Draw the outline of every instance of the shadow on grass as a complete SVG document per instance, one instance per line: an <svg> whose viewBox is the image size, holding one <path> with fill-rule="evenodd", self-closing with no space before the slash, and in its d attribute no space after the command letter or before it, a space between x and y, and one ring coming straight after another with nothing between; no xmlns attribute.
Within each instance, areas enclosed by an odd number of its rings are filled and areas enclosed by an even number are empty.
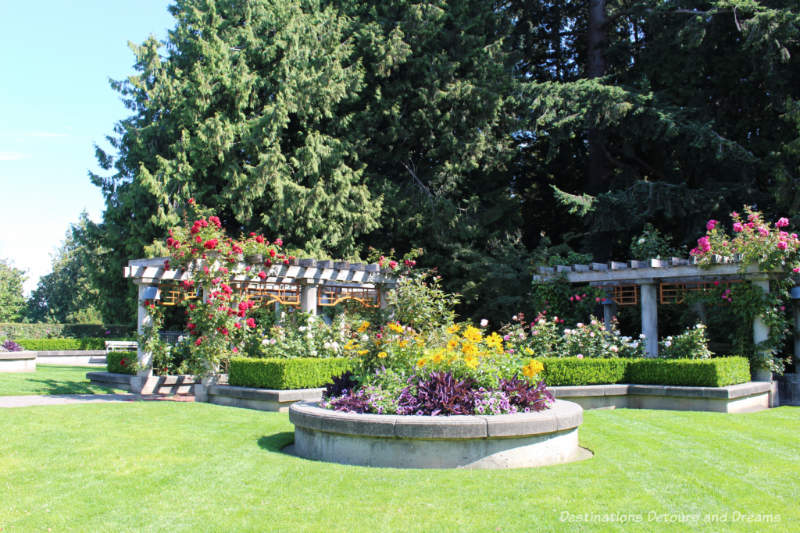
<svg viewBox="0 0 800 533"><path fill-rule="evenodd" d="M28 382L40 385L37 389L36 394L47 395L76 394L112 394L118 391L112 387L93 384L88 381L83 382L71 381L60 381L53 379L45 379L29 378Z"/></svg>
<svg viewBox="0 0 800 533"><path fill-rule="evenodd" d="M263 436L258 439L258 444L260 448L272 452L282 452L285 447L294 442L294 432L281 432L267 436Z"/></svg>

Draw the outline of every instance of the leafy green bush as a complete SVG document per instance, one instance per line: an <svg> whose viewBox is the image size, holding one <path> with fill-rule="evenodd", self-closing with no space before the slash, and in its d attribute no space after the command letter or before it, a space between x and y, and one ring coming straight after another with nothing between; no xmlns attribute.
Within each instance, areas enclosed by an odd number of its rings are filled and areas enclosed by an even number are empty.
<svg viewBox="0 0 800 533"><path fill-rule="evenodd" d="M721 387L750 381L749 361L743 357L723 357L708 359L651 359L645 358L581 359L573 358L544 358L540 359L544 366L542 377L549 386L627 383L634 384L657 384L664 385Z"/></svg>
<svg viewBox="0 0 800 533"><path fill-rule="evenodd" d="M610 384L624 382L626 370L631 359L617 358L603 358L552 357L539 359L544 364L544 370L541 376L544 381L550 386L584 385L599 384Z"/></svg>
<svg viewBox="0 0 800 533"><path fill-rule="evenodd" d="M129 325L73 324L39 323L0 323L0 336L6 336L15 340L20 338L35 339L62 337L78 338L95 337L103 337L110 339L127 337L135 333L135 326Z"/></svg>
<svg viewBox="0 0 800 533"><path fill-rule="evenodd" d="M284 390L320 387L330 382L332 377L340 375L349 370L353 370L355 366L355 361L347 358L279 358L260 359L251 358L232 358L229 367L229 385Z"/></svg>
<svg viewBox="0 0 800 533"><path fill-rule="evenodd" d="M114 352L110 352L106 355L107 365L107 371L113 373L118 373L134 375L137 373L138 360L137 356L137 352L131 351L116 351Z"/></svg>
<svg viewBox="0 0 800 533"><path fill-rule="evenodd" d="M706 335L706 326L699 322L696 326L688 328L680 334L675 336L669 336L659 342L659 350L658 354L659 358L668 359L709 359L713 354L708 347L708 339Z"/></svg>
<svg viewBox="0 0 800 533"><path fill-rule="evenodd" d="M55 351L78 350L104 350L106 338L41 338L39 339L18 339L16 342L23 346L26 350L39 351Z"/></svg>
<svg viewBox="0 0 800 533"><path fill-rule="evenodd" d="M750 371L748 359L742 357L722 357L710 359L643 359L631 361L626 371L626 382L638 384L648 384L721 387L750 381Z"/></svg>

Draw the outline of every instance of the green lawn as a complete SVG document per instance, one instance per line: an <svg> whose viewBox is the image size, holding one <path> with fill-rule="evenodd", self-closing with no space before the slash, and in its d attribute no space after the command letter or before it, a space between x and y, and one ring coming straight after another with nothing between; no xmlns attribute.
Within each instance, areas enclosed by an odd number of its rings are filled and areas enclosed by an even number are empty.
<svg viewBox="0 0 800 533"><path fill-rule="evenodd" d="M580 441L597 455L587 461L544 468L494 471L372 469L314 462L282 454L279 449L292 441L292 428L287 415L200 404L163 402L137 402L0 409L0 531L249 531L443 531L664 530L683 531L688 529L760 531L797 529L800 519L800 440L800 408L785 407L747 415L636 410L586 411ZM560 522L568 514L594 513L641 516L642 524ZM756 518L769 513L781 523L764 526L745 522L742 517ZM658 523L665 514L670 521L685 517L690 523ZM705 514L727 522L705 523ZM700 514L698 523L686 515Z"/></svg>
<svg viewBox="0 0 800 533"><path fill-rule="evenodd" d="M104 367L44 365L38 364L36 372L9 373L0 373L0 396L37 395L66 394L93 394L125 392L117 389L92 384L86 377L86 373L90 371L104 371Z"/></svg>

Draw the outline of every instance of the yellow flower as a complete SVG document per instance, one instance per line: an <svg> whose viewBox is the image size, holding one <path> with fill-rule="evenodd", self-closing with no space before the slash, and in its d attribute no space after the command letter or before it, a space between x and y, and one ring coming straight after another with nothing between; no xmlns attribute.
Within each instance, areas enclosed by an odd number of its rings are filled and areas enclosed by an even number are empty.
<svg viewBox="0 0 800 533"><path fill-rule="evenodd" d="M460 326L456 325L458 324L453 324L446 329L447 333L451 335L456 334L460 330Z"/></svg>
<svg viewBox="0 0 800 533"><path fill-rule="evenodd" d="M402 348L402 347L406 347L409 343L410 342L406 339L405 339L398 341L398 346Z"/></svg>
<svg viewBox="0 0 800 533"><path fill-rule="evenodd" d="M402 326L397 323L391 323L387 325L389 329L397 333L403 333L404 330Z"/></svg>
<svg viewBox="0 0 800 533"><path fill-rule="evenodd" d="M465 357L465 363L469 368L473 369L477 367L478 363L478 360L473 356L469 355Z"/></svg>
<svg viewBox="0 0 800 533"><path fill-rule="evenodd" d="M527 365L522 368L522 371L525 376L529 378L533 378L541 372L544 368L542 363L533 359Z"/></svg>
<svg viewBox="0 0 800 533"><path fill-rule="evenodd" d="M462 347L462 351L465 355L466 356L474 356L477 352L478 351L475 345L471 343L464 343Z"/></svg>
<svg viewBox="0 0 800 533"><path fill-rule="evenodd" d="M525 347L524 349L523 347L523 353L528 356L533 355L533 351L529 348Z"/></svg>
<svg viewBox="0 0 800 533"><path fill-rule="evenodd" d="M495 332L494 332L486 338L485 342L488 347L495 349L500 348L501 352L503 345L503 341L502 337Z"/></svg>
<svg viewBox="0 0 800 533"><path fill-rule="evenodd" d="M383 351L382 351L377 354L377 357L382 359L387 357L388 356L387 352Z"/></svg>
<svg viewBox="0 0 800 533"><path fill-rule="evenodd" d="M370 325L371 324L367 321L362 321L362 322L358 329L357 330L358 333L362 333L368 329Z"/></svg>
<svg viewBox="0 0 800 533"><path fill-rule="evenodd" d="M448 342L447 345L447 349L450 350L455 350L458 346L459 340L455 337L451 337Z"/></svg>
<svg viewBox="0 0 800 533"><path fill-rule="evenodd" d="M463 333L463 337L469 341L477 343L482 339L482 335L480 330L470 325L465 330Z"/></svg>
<svg viewBox="0 0 800 533"><path fill-rule="evenodd" d="M425 366L426 362L427 362L425 358L423 357L424 358L420 358L417 362L417 367L421 367Z"/></svg>
<svg viewBox="0 0 800 533"><path fill-rule="evenodd" d="M356 353L361 356L366 355L368 352L368 350L358 350Z"/></svg>
<svg viewBox="0 0 800 533"><path fill-rule="evenodd" d="M344 345L343 349L346 350L353 350L357 348L356 344L351 340Z"/></svg>
<svg viewBox="0 0 800 533"><path fill-rule="evenodd" d="M438 350L433 354L432 359L433 362L438 364L439 363L443 360L443 354L441 350Z"/></svg>

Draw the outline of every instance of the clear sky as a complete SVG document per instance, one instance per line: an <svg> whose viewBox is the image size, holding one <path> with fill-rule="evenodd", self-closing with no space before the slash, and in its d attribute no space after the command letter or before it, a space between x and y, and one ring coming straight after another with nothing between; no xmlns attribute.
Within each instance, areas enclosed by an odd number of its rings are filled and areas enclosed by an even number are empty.
<svg viewBox="0 0 800 533"><path fill-rule="evenodd" d="M42 0L35 2L0 1L0 257L10 260L16 267L27 271L26 294L35 287L39 277L51 271L51 256L63 240L70 223L77 221L82 210L86 210L94 221L102 219L103 203L100 191L89 182L88 170L99 171L94 156L94 144L108 148L105 137L113 132L114 124L129 114L117 95L109 86L109 79L123 79L133 73L134 56L128 47L128 40L139 44L152 34L163 41L174 21L167 10L169 0Z"/></svg>

